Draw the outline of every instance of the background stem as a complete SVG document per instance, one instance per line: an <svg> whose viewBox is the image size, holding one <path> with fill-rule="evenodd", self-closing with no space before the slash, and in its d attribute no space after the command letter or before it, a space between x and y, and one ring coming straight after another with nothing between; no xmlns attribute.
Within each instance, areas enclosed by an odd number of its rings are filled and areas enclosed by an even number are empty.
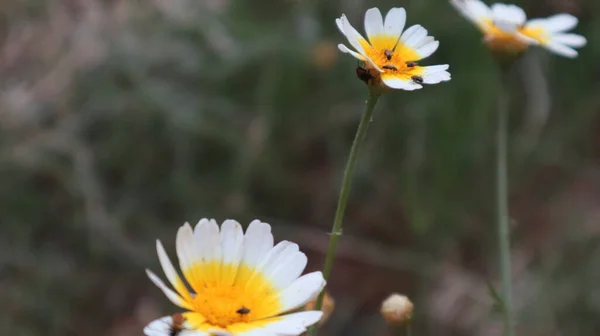
<svg viewBox="0 0 600 336"><path fill-rule="evenodd" d="M497 228L501 278L502 284L502 296L504 309L505 325L505 335L509 336L513 336L512 298L510 244L510 228L508 198L507 147L507 122L508 116L507 69L502 69L501 74L502 77L498 100L497 139L497 174L496 178L497 186Z"/></svg>

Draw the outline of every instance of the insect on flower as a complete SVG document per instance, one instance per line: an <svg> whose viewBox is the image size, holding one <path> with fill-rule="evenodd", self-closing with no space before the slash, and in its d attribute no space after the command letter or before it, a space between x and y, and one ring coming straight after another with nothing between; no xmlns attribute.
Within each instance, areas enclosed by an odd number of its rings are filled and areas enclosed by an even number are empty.
<svg viewBox="0 0 600 336"><path fill-rule="evenodd" d="M241 315L243 315L247 314L251 312L250 309L247 308L243 306L243 307L237 310L236 312Z"/></svg>
<svg viewBox="0 0 600 336"><path fill-rule="evenodd" d="M449 65L420 66L417 62L431 55L437 50L439 43L432 36L428 36L427 30L420 25L414 25L405 30L406 12L404 8L392 8L383 19L379 8L370 8L365 15L365 29L368 40L363 37L349 22L345 14L336 20L337 27L346 38L354 51L342 44L337 45L340 51L351 55L363 62L362 70L357 69L357 76L370 86L375 87L409 90L421 89L423 84L434 84L450 80L451 76L448 71ZM422 78L416 82L413 77Z"/></svg>
<svg viewBox="0 0 600 336"><path fill-rule="evenodd" d="M172 316L172 323L170 327L169 334L169 336L177 336L184 330L183 323L185 322L185 318L182 313L177 313Z"/></svg>
<svg viewBox="0 0 600 336"><path fill-rule="evenodd" d="M143 331L148 336L244 336L252 335L289 336L299 335L306 331L307 327L318 322L323 314L319 311L292 312L317 296L324 289L325 281L320 271L301 276L307 263L306 255L299 251L298 245L288 241L274 244L270 225L257 220L250 223L245 233L240 224L232 220L227 220L220 226L213 220L203 219L193 228L188 222L179 228L176 239L176 247L183 278L176 271L161 243L157 240L156 247L160 263L173 289L169 288L157 275L147 269L148 278L162 290L169 300L188 312L164 317L149 323Z"/></svg>
<svg viewBox="0 0 600 336"><path fill-rule="evenodd" d="M371 79L373 79L373 76L369 73L370 72L361 65L359 65L356 69L356 74L359 79L368 84Z"/></svg>
<svg viewBox="0 0 600 336"><path fill-rule="evenodd" d="M188 331L190 329L186 325L186 318L183 313L176 313L169 316L166 316L160 319L154 321L144 328L144 334L152 336L184 336L184 331Z"/></svg>

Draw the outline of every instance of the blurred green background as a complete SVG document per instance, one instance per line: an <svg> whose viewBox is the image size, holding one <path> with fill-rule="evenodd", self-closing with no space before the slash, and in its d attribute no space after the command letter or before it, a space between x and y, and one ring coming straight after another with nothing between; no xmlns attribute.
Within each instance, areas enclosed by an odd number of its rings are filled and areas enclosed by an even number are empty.
<svg viewBox="0 0 600 336"><path fill-rule="evenodd" d="M364 10L375 5L385 11L394 6L407 8L409 25L421 23L442 45L424 64L451 64L452 81L413 92L396 91L381 98L357 170L335 268L328 290L336 300L336 311L321 331L323 335L403 335L387 327L378 312L380 301L392 291L410 295L417 308L412 335L501 335L501 323L485 284L498 282L494 213L494 129L498 74L477 30L443 0L378 1L242 0L13 0L0 3L0 334L15 336L46 335L139 335L147 321L178 311L145 276L144 267L160 271L154 247L159 237L174 258L174 236L181 223L207 217L236 219L245 224L256 217L272 224L277 240L295 240L309 256L309 271L322 266L343 167L368 91L355 75L356 60L337 51L336 45L344 41L333 21L344 12L361 32ZM589 43L573 61L534 48L521 59L512 77L510 128L510 199L513 235L514 292L519 335L597 335L600 328L600 22L600 2L593 0L531 0L518 3L533 17L568 11L582 19L575 31L586 36Z"/></svg>

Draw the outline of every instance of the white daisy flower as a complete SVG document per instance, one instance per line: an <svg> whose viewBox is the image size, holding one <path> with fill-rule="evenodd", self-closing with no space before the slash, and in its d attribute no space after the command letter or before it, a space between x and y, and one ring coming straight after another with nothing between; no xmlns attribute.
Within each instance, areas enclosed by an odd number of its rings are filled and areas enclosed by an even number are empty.
<svg viewBox="0 0 600 336"><path fill-rule="evenodd" d="M518 53L525 51L531 45L540 45L559 55L571 58L577 57L578 53L575 49L586 45L587 41L582 35L566 33L577 25L579 19L569 14L559 14L543 19L532 19L528 21L525 12L516 5L497 3L489 7L480 0L450 0L452 5L464 16L478 26L485 36L485 40L491 50Z"/></svg>
<svg viewBox="0 0 600 336"><path fill-rule="evenodd" d="M322 315L321 311L307 311L287 313L301 307L318 295L325 286L325 281L320 271L301 276L307 263L307 256L300 251L297 244L287 241L283 241L275 245L269 224L256 220L250 223L244 235L241 225L233 220L225 220L220 228L214 220L201 219L194 229L187 223L179 228L176 239L176 248L180 267L186 282L180 278L159 240L156 245L161 266L174 290L170 289L158 276L147 270L150 280L161 289L171 302L187 311L158 319L148 324L144 329L145 335L152 336L277 336L281 335L292 336L305 332L307 327L319 321Z"/></svg>
<svg viewBox="0 0 600 336"><path fill-rule="evenodd" d="M404 8L392 8L387 14L384 20L378 8L370 8L365 15L365 29L368 41L358 33L349 22L345 15L336 20L337 27L346 37L354 50L350 49L343 44L337 46L342 52L347 53L364 62L363 68L357 69L357 75L370 85L379 85L383 84L387 87L396 89L413 90L422 88L422 84L435 84L450 80L449 65L420 66L417 62L431 55L437 50L440 42L429 36L427 30L419 25L413 25L403 32L406 22L406 12Z"/></svg>

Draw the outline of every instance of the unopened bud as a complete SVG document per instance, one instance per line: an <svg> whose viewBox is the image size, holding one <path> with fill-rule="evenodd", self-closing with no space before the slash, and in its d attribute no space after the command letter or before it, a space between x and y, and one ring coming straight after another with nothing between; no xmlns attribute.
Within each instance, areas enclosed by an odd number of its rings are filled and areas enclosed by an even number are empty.
<svg viewBox="0 0 600 336"><path fill-rule="evenodd" d="M384 318L389 324L398 326L403 325L409 324L412 318L413 312L414 307L411 301L405 296L400 294L395 293L390 295L387 299L383 301L380 312Z"/></svg>
<svg viewBox="0 0 600 336"><path fill-rule="evenodd" d="M321 310L323 313L323 315L318 325L322 325L329 317L333 311L335 307L335 300L327 293L325 293L325 294ZM314 299L307 303L304 307L305 310L314 310L315 308L316 303L317 299Z"/></svg>

